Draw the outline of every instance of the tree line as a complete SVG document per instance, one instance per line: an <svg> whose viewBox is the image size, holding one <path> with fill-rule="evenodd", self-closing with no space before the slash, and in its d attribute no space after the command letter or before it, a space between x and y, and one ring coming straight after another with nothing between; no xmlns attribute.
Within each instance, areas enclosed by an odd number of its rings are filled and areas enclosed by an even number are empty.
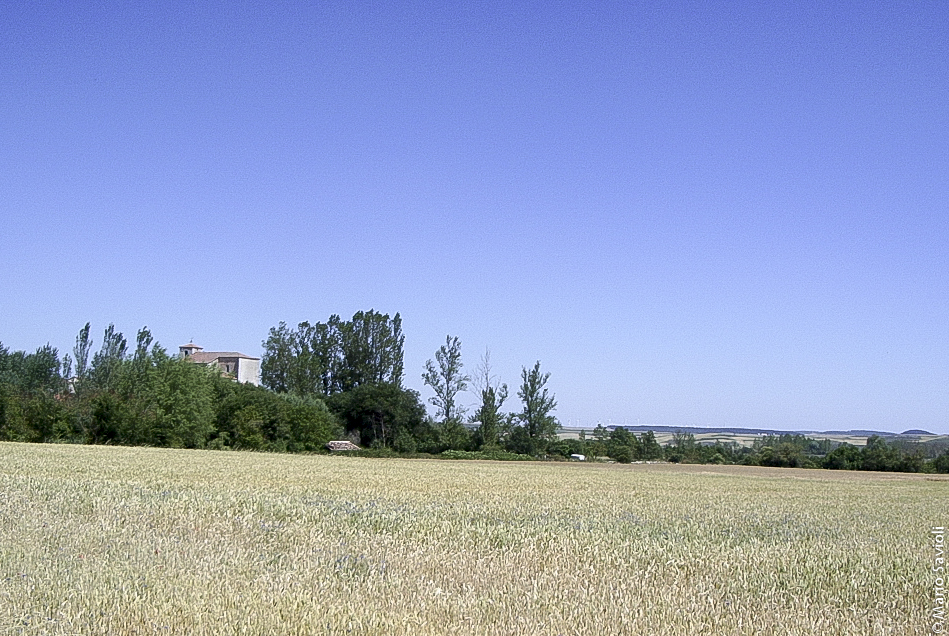
<svg viewBox="0 0 949 636"><path fill-rule="evenodd" d="M403 336L400 315L390 316L371 311L357 313L348 322L333 314L325 323L301 322L294 330L282 322L271 329L265 342L261 366L262 384L276 393L320 400L337 416L345 435L361 446L403 453L439 453L450 451L506 452L534 456L543 454L556 439L559 425L553 414L557 403L546 386L550 374L541 371L540 362L522 370L522 384L517 393L523 405L519 412L505 413L501 410L508 397L508 385L499 383L492 373L487 352L474 380L464 371L460 338L449 336L425 365L421 378L436 394L429 400L436 414L429 417L417 391L403 387ZM476 411L469 418L458 397L474 382L481 398Z"/></svg>
<svg viewBox="0 0 949 636"><path fill-rule="evenodd" d="M139 329L133 346L111 324L105 329L97 350L88 323L79 331L72 352L62 355L48 344L31 353L9 350L0 343L0 440L298 452L322 451L329 440L347 438L376 454L429 455L491 458L606 459L619 462L656 461L916 472L949 472L949 449L907 444L871 437L863 448L793 435L758 438L750 448L733 443L700 444L691 434L677 434L663 447L651 431L637 435L621 427L599 427L577 439L558 439L557 401L546 386L550 376L539 363L523 368L515 394L519 404L508 411L511 390L493 372L487 351L472 376L465 372L459 337L449 336L423 367L421 378L434 394L429 400L435 415L429 415L419 393L404 386L402 318L370 310L357 312L349 321L333 315L325 322L300 322L294 329L282 322L270 329L262 347L261 386L235 383L216 368L194 363L168 352L155 341L147 328ZM478 398L470 414L460 400L460 394L470 391Z"/></svg>
<svg viewBox="0 0 949 636"><path fill-rule="evenodd" d="M340 430L335 416L320 401L279 394L254 385L234 383L217 370L170 355L154 341L147 327L138 331L134 347L111 325L105 329L99 350L93 354L94 345L88 322L79 332L73 352L60 357L58 351L48 344L31 353L11 351L0 343L0 441L141 445L186 448L233 448L282 451L317 451Z"/></svg>
<svg viewBox="0 0 949 636"><path fill-rule="evenodd" d="M777 467L900 472L949 472L949 444L944 440L925 442L912 442L898 439L889 441L878 435L870 436L863 447L822 439L813 439L800 434L770 435L759 437L748 447L734 442L699 443L691 433L676 433L665 446L658 445L653 432L648 431L638 436L619 426L611 430L598 425L590 439L583 433L578 440L563 440L554 447L560 455L583 454L593 458L608 457L619 462L658 460L676 463L719 464Z"/></svg>
<svg viewBox="0 0 949 636"><path fill-rule="evenodd" d="M557 422L551 413L557 405L545 386L550 375L541 371L539 362L523 372L523 385L517 393L525 404L521 413L501 413L508 387L497 384L486 365L481 405L475 415L482 422L474 431L457 399L472 379L462 372L459 338L448 337L426 366L422 379L435 390L436 417L429 416L418 392L404 387L404 338L400 316L359 310L349 321L333 315L324 323L302 322L293 330L283 323L271 328L263 344L260 387L235 383L213 368L167 353L144 327L137 333L134 346L110 324L96 344L88 323L79 331L72 352L62 355L48 344L31 353L10 350L0 343L0 440L11 441L165 446L187 448L240 449L297 452L322 450L328 441L345 437L365 447L402 453L441 453L448 450L502 452L540 456L556 438Z"/></svg>

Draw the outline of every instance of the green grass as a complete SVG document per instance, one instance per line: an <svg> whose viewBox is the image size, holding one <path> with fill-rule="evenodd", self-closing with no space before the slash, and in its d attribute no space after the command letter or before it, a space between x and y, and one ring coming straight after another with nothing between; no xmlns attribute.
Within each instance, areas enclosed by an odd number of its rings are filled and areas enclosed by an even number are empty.
<svg viewBox="0 0 949 636"><path fill-rule="evenodd" d="M925 634L931 590L929 527L949 523L949 483L925 476L733 467L438 461L0 443L0 634L535 634Z"/></svg>

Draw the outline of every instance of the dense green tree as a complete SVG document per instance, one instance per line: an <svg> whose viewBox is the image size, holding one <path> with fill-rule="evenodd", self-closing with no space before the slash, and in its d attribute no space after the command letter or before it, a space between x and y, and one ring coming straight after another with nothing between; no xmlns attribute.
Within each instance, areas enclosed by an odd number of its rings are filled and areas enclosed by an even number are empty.
<svg viewBox="0 0 949 636"><path fill-rule="evenodd" d="M602 423L598 423L593 432L593 440L606 444L610 437L609 431Z"/></svg>
<svg viewBox="0 0 949 636"><path fill-rule="evenodd" d="M765 446L761 448L758 454L758 464L762 466L779 467L801 467L805 465L806 459L804 453L799 445L789 442L781 442L774 446Z"/></svg>
<svg viewBox="0 0 949 636"><path fill-rule="evenodd" d="M859 468L860 464L860 449L848 443L843 443L827 454L822 463L823 468L841 470L855 470Z"/></svg>
<svg viewBox="0 0 949 636"><path fill-rule="evenodd" d="M666 459L671 462L678 463L686 463L700 461L698 445L692 433L675 432L673 436L672 442L666 446Z"/></svg>
<svg viewBox="0 0 949 636"><path fill-rule="evenodd" d="M110 389L114 372L124 360L127 352L127 342L122 333L115 330L114 324L110 324L106 329L103 336L103 342L99 352L93 356L92 365L89 376L92 384L96 389Z"/></svg>
<svg viewBox="0 0 949 636"><path fill-rule="evenodd" d="M407 435L411 435L419 442L420 450L427 450L437 443L427 422L424 407L417 392L391 383L378 384L362 384L349 391L334 394L327 399L327 406L339 417L347 432L358 437L360 444L367 446L390 447L397 438L404 440Z"/></svg>
<svg viewBox="0 0 949 636"><path fill-rule="evenodd" d="M943 451L943 453L933 460L932 465L935 472L942 473L949 473L949 450Z"/></svg>
<svg viewBox="0 0 949 636"><path fill-rule="evenodd" d="M203 448L214 430L213 384L221 374L214 368L189 362L180 358L157 355L155 365L155 376L151 394L145 396L148 406L154 409L156 416L156 441L160 446L194 448Z"/></svg>
<svg viewBox="0 0 949 636"><path fill-rule="evenodd" d="M459 419L449 419L435 425L439 447L439 452L447 450L470 450L473 442L471 433Z"/></svg>
<svg viewBox="0 0 949 636"><path fill-rule="evenodd" d="M424 407L417 413L418 394L402 390L404 337L399 313L393 317L370 310L357 312L350 321L343 321L335 314L325 323L301 323L292 332L284 322L272 329L265 343L262 364L262 384L276 392L301 396L318 396L324 398L331 411L339 417L350 434L360 438L362 443L388 447L396 443L402 448L413 450L421 444L434 444L430 427L423 426Z"/></svg>
<svg viewBox="0 0 949 636"><path fill-rule="evenodd" d="M505 449L511 452L519 454L535 456L542 454L546 449L547 444L536 438L532 438L526 428L523 425L513 426L505 441Z"/></svg>
<svg viewBox="0 0 949 636"><path fill-rule="evenodd" d="M472 419L478 423L477 436L478 442L481 447L487 449L499 449L502 438L510 429L510 416L501 412L501 408L508 396L506 384L499 387L489 386L481 390L481 402Z"/></svg>
<svg viewBox="0 0 949 636"><path fill-rule="evenodd" d="M29 354L22 351L11 352L0 344L0 439L27 442L76 441L68 410L63 402L64 381L61 375L62 365L56 349L48 344Z"/></svg>
<svg viewBox="0 0 949 636"><path fill-rule="evenodd" d="M565 458L570 458L573 454L584 455L588 455L585 440L577 439L561 439L548 445L547 450L549 454Z"/></svg>
<svg viewBox="0 0 949 636"><path fill-rule="evenodd" d="M110 437L115 443L135 445L149 445L192 448L202 448L214 431L214 384L223 380L216 368L190 362L186 359L170 356L159 346L149 347L151 340L148 329L141 329L135 355L109 363L109 383L107 388L98 390L95 399L97 406L90 429L96 437Z"/></svg>
<svg viewBox="0 0 949 636"><path fill-rule="evenodd" d="M6 384L15 393L32 393L40 391L55 392L61 388L60 363L57 350L49 345L38 348L33 354L28 354L23 351L17 351L11 352L0 344L0 383Z"/></svg>
<svg viewBox="0 0 949 636"><path fill-rule="evenodd" d="M868 438L867 443L861 453L860 469L865 470L902 472L920 472L923 468L923 458L921 450L917 448L913 449L908 452L903 451L895 445L888 444L882 437L875 435Z"/></svg>
<svg viewBox="0 0 949 636"><path fill-rule="evenodd" d="M650 430L642 434L640 438L641 444L641 457L645 460L657 460L663 458L663 449L656 439L654 432Z"/></svg>
<svg viewBox="0 0 949 636"><path fill-rule="evenodd" d="M591 461L600 458L608 456L607 444L605 441L601 441L597 439L586 440L585 453Z"/></svg>
<svg viewBox="0 0 949 636"><path fill-rule="evenodd" d="M263 386L280 393L290 392L292 384L292 368L296 361L296 353L294 349L294 336L290 331L285 322L281 322L275 327L271 328L268 337L263 343L264 352L261 363L261 382Z"/></svg>
<svg viewBox="0 0 949 636"><path fill-rule="evenodd" d="M73 351L75 362L76 388L80 390L79 388L86 378L89 371L89 359L91 352L93 342L90 336L90 329L91 325L88 321L83 328L79 331Z"/></svg>
<svg viewBox="0 0 949 636"><path fill-rule="evenodd" d="M338 390L347 391L365 384L388 384L400 387L403 379L403 361L404 337L402 333L401 318L397 312L393 318L370 309L368 312L358 311L350 321L339 323L342 364L337 373Z"/></svg>
<svg viewBox="0 0 949 636"><path fill-rule="evenodd" d="M312 395L325 396L337 391L336 377L341 369L341 320L334 314L327 323L317 323L301 322L295 331L290 331L283 322L271 330L269 337L264 343L265 350L262 365L262 384L280 393L294 393L300 395Z"/></svg>
<svg viewBox="0 0 949 636"><path fill-rule="evenodd" d="M293 394L277 394L266 389L248 384L227 383L222 389L216 417L216 434L209 447L293 452L316 451L322 449L327 442L339 436L341 431L338 420L329 410L321 399L313 396L300 396Z"/></svg>
<svg viewBox="0 0 949 636"><path fill-rule="evenodd" d="M136 348L133 356L133 360L146 360L154 343L153 337L147 327L143 327L137 334L136 339Z"/></svg>
<svg viewBox="0 0 949 636"><path fill-rule="evenodd" d="M890 447L882 437L875 435L871 435L867 440L867 442L861 453L861 458L860 469L871 471L890 471L894 470L899 461L898 451Z"/></svg>
<svg viewBox="0 0 949 636"><path fill-rule="evenodd" d="M79 425L86 443L95 444L123 444L130 445L147 443L145 439L139 439L139 432L141 428L141 422L136 422L136 414L127 398L120 396L114 392L101 391L84 398L83 402L88 406L88 416L81 418Z"/></svg>
<svg viewBox="0 0 949 636"><path fill-rule="evenodd" d="M342 429L338 419L329 409L323 400L313 396L305 396L287 395L281 397L289 404L285 413L286 427L278 430L285 431L286 445L286 450L292 452L309 452L322 450L327 442L340 436Z"/></svg>
<svg viewBox="0 0 949 636"><path fill-rule="evenodd" d="M9 378L14 387L21 393L29 394L44 393L50 395L57 393L62 389L62 383L60 373L61 366L57 350L48 344L30 354L20 351L10 354L7 361Z"/></svg>
<svg viewBox="0 0 949 636"><path fill-rule="evenodd" d="M530 441L530 451L534 454L541 452L546 448L546 444L555 440L558 423L556 419L552 414L556 407L556 401L545 386L551 374L541 372L539 360L532 369L522 368L522 383L517 395L522 399L523 408L519 416L521 426Z"/></svg>
<svg viewBox="0 0 949 636"><path fill-rule="evenodd" d="M264 386L280 393L325 396L351 390L359 385L389 383L401 386L403 374L403 351L404 341L399 313L394 318L372 311L357 312L351 321L343 321L336 315L331 316L327 323L300 323L295 331L291 331L284 322L271 329L267 339L263 342L264 350L261 365L261 379Z"/></svg>
<svg viewBox="0 0 949 636"><path fill-rule="evenodd" d="M68 411L63 404L51 395L40 392L19 394L10 406L13 407L5 415L5 420L0 437L11 441L34 442L76 441L71 425Z"/></svg>
<svg viewBox="0 0 949 636"><path fill-rule="evenodd" d="M290 392L302 395L328 396L337 390L333 380L339 373L341 361L341 343L340 320L338 316L332 315L327 323L317 323L311 326L308 322L300 323L294 344L297 357L296 364L292 365L291 383L293 388Z"/></svg>
<svg viewBox="0 0 949 636"><path fill-rule="evenodd" d="M327 324L319 323L312 325L307 322L300 323L295 331L290 331L284 322L271 329L268 338L264 343L264 352L261 368L261 380L263 385L279 393L294 393L300 395L327 395L334 392L333 375L337 371L339 354L338 349L338 316L333 316Z"/></svg>
<svg viewBox="0 0 949 636"><path fill-rule="evenodd" d="M609 441L607 447L608 455L620 463L627 463L641 458L642 454L641 444L634 434L628 431L623 427L615 427L610 435Z"/></svg>

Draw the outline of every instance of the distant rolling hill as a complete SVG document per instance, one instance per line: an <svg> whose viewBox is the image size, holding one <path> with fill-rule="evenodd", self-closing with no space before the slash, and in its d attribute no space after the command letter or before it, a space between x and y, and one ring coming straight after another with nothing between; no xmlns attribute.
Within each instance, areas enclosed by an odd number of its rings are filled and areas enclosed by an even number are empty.
<svg viewBox="0 0 949 636"><path fill-rule="evenodd" d="M604 426L609 430L622 427L631 432L652 432L706 434L713 433L743 435L783 435L788 434L850 436L867 436L877 435L882 437L897 436L898 433L857 429L845 431L825 431L803 430L791 431L770 429L723 427L690 427L610 424ZM901 433L905 435L934 435L925 431L912 430ZM565 427L561 430L577 431L584 430L589 432L593 429L589 427Z"/></svg>
<svg viewBox="0 0 949 636"><path fill-rule="evenodd" d="M669 443L675 434L693 434L700 443L712 443L716 441L734 441L744 445L750 445L756 437L772 435L798 435L819 439L830 439L835 441L863 445L868 438L874 435L894 440L904 438L915 440L922 438L938 438L943 436L919 429L912 429L899 433L859 429L832 431L801 430L793 431L758 428L718 427L690 427L610 424L604 426L610 431L621 427L635 433L654 432L661 443ZM594 429L590 427L563 427L560 431L562 437L570 438L577 437L582 430L589 437Z"/></svg>

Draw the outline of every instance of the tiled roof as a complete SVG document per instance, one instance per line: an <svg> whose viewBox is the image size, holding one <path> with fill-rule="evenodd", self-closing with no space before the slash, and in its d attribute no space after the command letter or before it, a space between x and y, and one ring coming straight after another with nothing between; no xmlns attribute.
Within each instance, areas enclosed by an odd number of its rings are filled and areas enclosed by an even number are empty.
<svg viewBox="0 0 949 636"><path fill-rule="evenodd" d="M188 359L198 363L209 363L224 358L239 358L255 360L260 359L237 352L213 352L199 351L188 356Z"/></svg>

